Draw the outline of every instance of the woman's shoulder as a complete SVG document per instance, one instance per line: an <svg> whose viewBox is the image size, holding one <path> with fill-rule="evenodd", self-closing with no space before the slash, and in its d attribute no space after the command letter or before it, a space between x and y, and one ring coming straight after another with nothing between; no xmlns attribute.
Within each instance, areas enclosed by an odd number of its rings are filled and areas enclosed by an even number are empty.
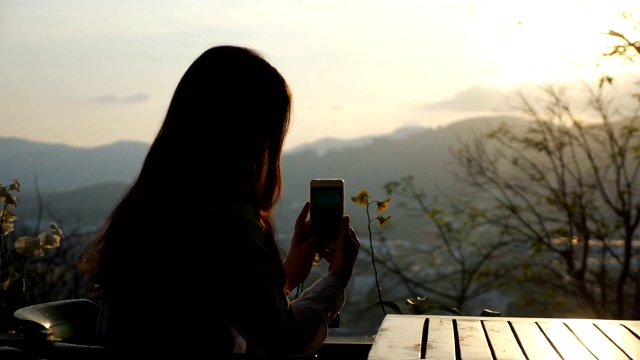
<svg viewBox="0 0 640 360"><path fill-rule="evenodd" d="M261 240L266 229L261 225L258 214L256 209L252 207L248 204L243 202L226 202L217 204L213 210L212 215L216 230L231 235L235 237L244 235L250 238L250 240Z"/></svg>

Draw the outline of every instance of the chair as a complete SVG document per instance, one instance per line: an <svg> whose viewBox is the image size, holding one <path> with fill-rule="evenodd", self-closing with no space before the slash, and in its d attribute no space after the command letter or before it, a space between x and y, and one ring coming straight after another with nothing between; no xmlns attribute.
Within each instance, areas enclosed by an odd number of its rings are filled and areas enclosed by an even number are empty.
<svg viewBox="0 0 640 360"><path fill-rule="evenodd" d="M14 311L14 316L19 319L23 329L24 343L22 351L33 358L50 360L59 359L106 359L105 349L97 344L96 330L99 313L99 305L89 299L73 299L48 302L29 306Z"/></svg>
<svg viewBox="0 0 640 360"><path fill-rule="evenodd" d="M4 353L0 350L0 359L25 359L52 360L63 359L67 360L86 359L98 360L107 359L105 348L98 345L96 332L99 315L99 304L87 299L74 299L42 303L21 308L14 312L14 316L19 319L23 329L24 345L20 349L6 348ZM229 359L260 360L270 360L283 359L292 360L315 359L320 356L312 355L266 356L250 354L233 354Z"/></svg>

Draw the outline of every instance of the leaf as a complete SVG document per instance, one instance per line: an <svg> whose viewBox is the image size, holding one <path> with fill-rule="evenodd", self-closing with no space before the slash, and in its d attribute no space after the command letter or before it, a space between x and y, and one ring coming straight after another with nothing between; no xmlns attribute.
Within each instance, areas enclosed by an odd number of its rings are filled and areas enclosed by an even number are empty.
<svg viewBox="0 0 640 360"><path fill-rule="evenodd" d="M483 309L481 313L481 316L496 317L500 317L502 316L501 312L488 309Z"/></svg>
<svg viewBox="0 0 640 360"><path fill-rule="evenodd" d="M365 189L360 189L356 197L351 197L351 200L361 206L367 206L368 204L368 200L371 196L369 194Z"/></svg>
<svg viewBox="0 0 640 360"><path fill-rule="evenodd" d="M413 298L406 299L406 304L408 304L410 313L415 315L419 315L431 313L435 310L439 310L451 313L457 315L463 315L457 308L449 306L441 305L437 305L432 304L430 299L428 296L422 297L418 297L415 299L411 299Z"/></svg>
<svg viewBox="0 0 640 360"><path fill-rule="evenodd" d="M378 220L378 227L383 227L384 225L391 217L390 215L385 217L386 216L379 215L381 216L376 217L375 220Z"/></svg>
<svg viewBox="0 0 640 360"><path fill-rule="evenodd" d="M379 200L377 203L377 212L383 212L387 210L388 209L388 205L391 201L391 199L389 198L384 201L380 202Z"/></svg>
<svg viewBox="0 0 640 360"><path fill-rule="evenodd" d="M21 276L12 269L10 269L10 273L6 280L2 285L2 289L5 290L9 289L9 288L15 280L16 280Z"/></svg>

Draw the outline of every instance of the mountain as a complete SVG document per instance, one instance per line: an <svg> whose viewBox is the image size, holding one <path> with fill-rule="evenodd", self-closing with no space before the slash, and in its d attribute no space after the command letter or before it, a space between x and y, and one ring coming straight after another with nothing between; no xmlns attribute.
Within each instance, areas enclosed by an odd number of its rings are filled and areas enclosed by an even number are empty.
<svg viewBox="0 0 640 360"><path fill-rule="evenodd" d="M340 139L332 137L327 137L311 143L298 146L297 147L286 152L286 155L293 155L304 152L309 151L309 150L323 156L327 151L338 150L347 147L357 147L369 145L379 136L369 136L356 139ZM385 136L395 139L401 139L416 133L424 131L426 128L418 126L409 126L398 129L389 135Z"/></svg>
<svg viewBox="0 0 640 360"><path fill-rule="evenodd" d="M347 212L353 215L355 225L366 226L364 210L351 202L350 197L356 195L359 189L367 189L376 199L385 200L384 184L410 175L415 177L415 183L430 194L448 190L456 179L445 169L458 139L485 131L502 121L513 122L522 120L518 118L495 117L491 118L472 118L434 129L413 127L400 129L389 135L346 140L324 139L284 153L282 162L285 191L276 213L276 221L282 234L290 233L290 219L295 218L308 195L309 179L321 177L340 177L346 180ZM42 210L44 220L55 220L58 224L83 230L95 228L117 201L138 172L148 149L148 144L132 142L121 142L89 149L56 144L46 144L11 138L0 138L0 180L18 176L23 189L19 194L20 203L16 211L25 225L32 226ZM418 236L421 219L409 219L397 210L393 215L399 225L388 232L390 236ZM41 207L36 194L36 188L40 193Z"/></svg>
<svg viewBox="0 0 640 360"><path fill-rule="evenodd" d="M462 120L444 127L426 129L399 137L383 136L373 138L369 144L363 145L361 143L347 144L339 149L331 149L322 154L310 150L283 156L283 175L285 186L285 191L276 213L276 224L286 224L279 227L280 233L287 233L291 230L287 226L298 213L303 203L308 197L308 184L310 179L322 177L340 177L345 179L346 204L346 212L353 215L352 222L360 228L367 226L365 209L352 202L349 197L355 196L360 189L365 189L377 200L384 200L388 197L383 186L388 182L396 181L408 176L413 176L417 186L429 195L451 194L458 180L448 169L459 140L485 132L503 121L512 125L524 124L525 120L515 117L479 117ZM424 219L410 217L399 208L392 214L394 221L385 227L385 235L390 237L413 238L420 236L425 223ZM396 204L403 199L395 198L390 205L389 212L393 210Z"/></svg>
<svg viewBox="0 0 640 360"><path fill-rule="evenodd" d="M150 145L144 143L123 141L109 145L92 148L81 148L58 144L48 144L13 138L0 138L0 183L4 183L16 175L22 184L25 192L32 192L36 187L42 191L66 191L86 186L110 182L131 182L136 174Z"/></svg>

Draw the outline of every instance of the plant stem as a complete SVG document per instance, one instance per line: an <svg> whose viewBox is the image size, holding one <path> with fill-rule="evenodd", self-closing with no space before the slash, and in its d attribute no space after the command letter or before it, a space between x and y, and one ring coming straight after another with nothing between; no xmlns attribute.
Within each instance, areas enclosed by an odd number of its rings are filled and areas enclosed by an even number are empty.
<svg viewBox="0 0 640 360"><path fill-rule="evenodd" d="M380 304L382 310L385 315L387 314L384 305L382 298L381 291L379 284L376 265L374 249L372 240L371 221L369 210L369 205L374 202L367 202L366 210L368 222L368 231L370 243L371 255L372 262L376 287L378 294Z"/></svg>

